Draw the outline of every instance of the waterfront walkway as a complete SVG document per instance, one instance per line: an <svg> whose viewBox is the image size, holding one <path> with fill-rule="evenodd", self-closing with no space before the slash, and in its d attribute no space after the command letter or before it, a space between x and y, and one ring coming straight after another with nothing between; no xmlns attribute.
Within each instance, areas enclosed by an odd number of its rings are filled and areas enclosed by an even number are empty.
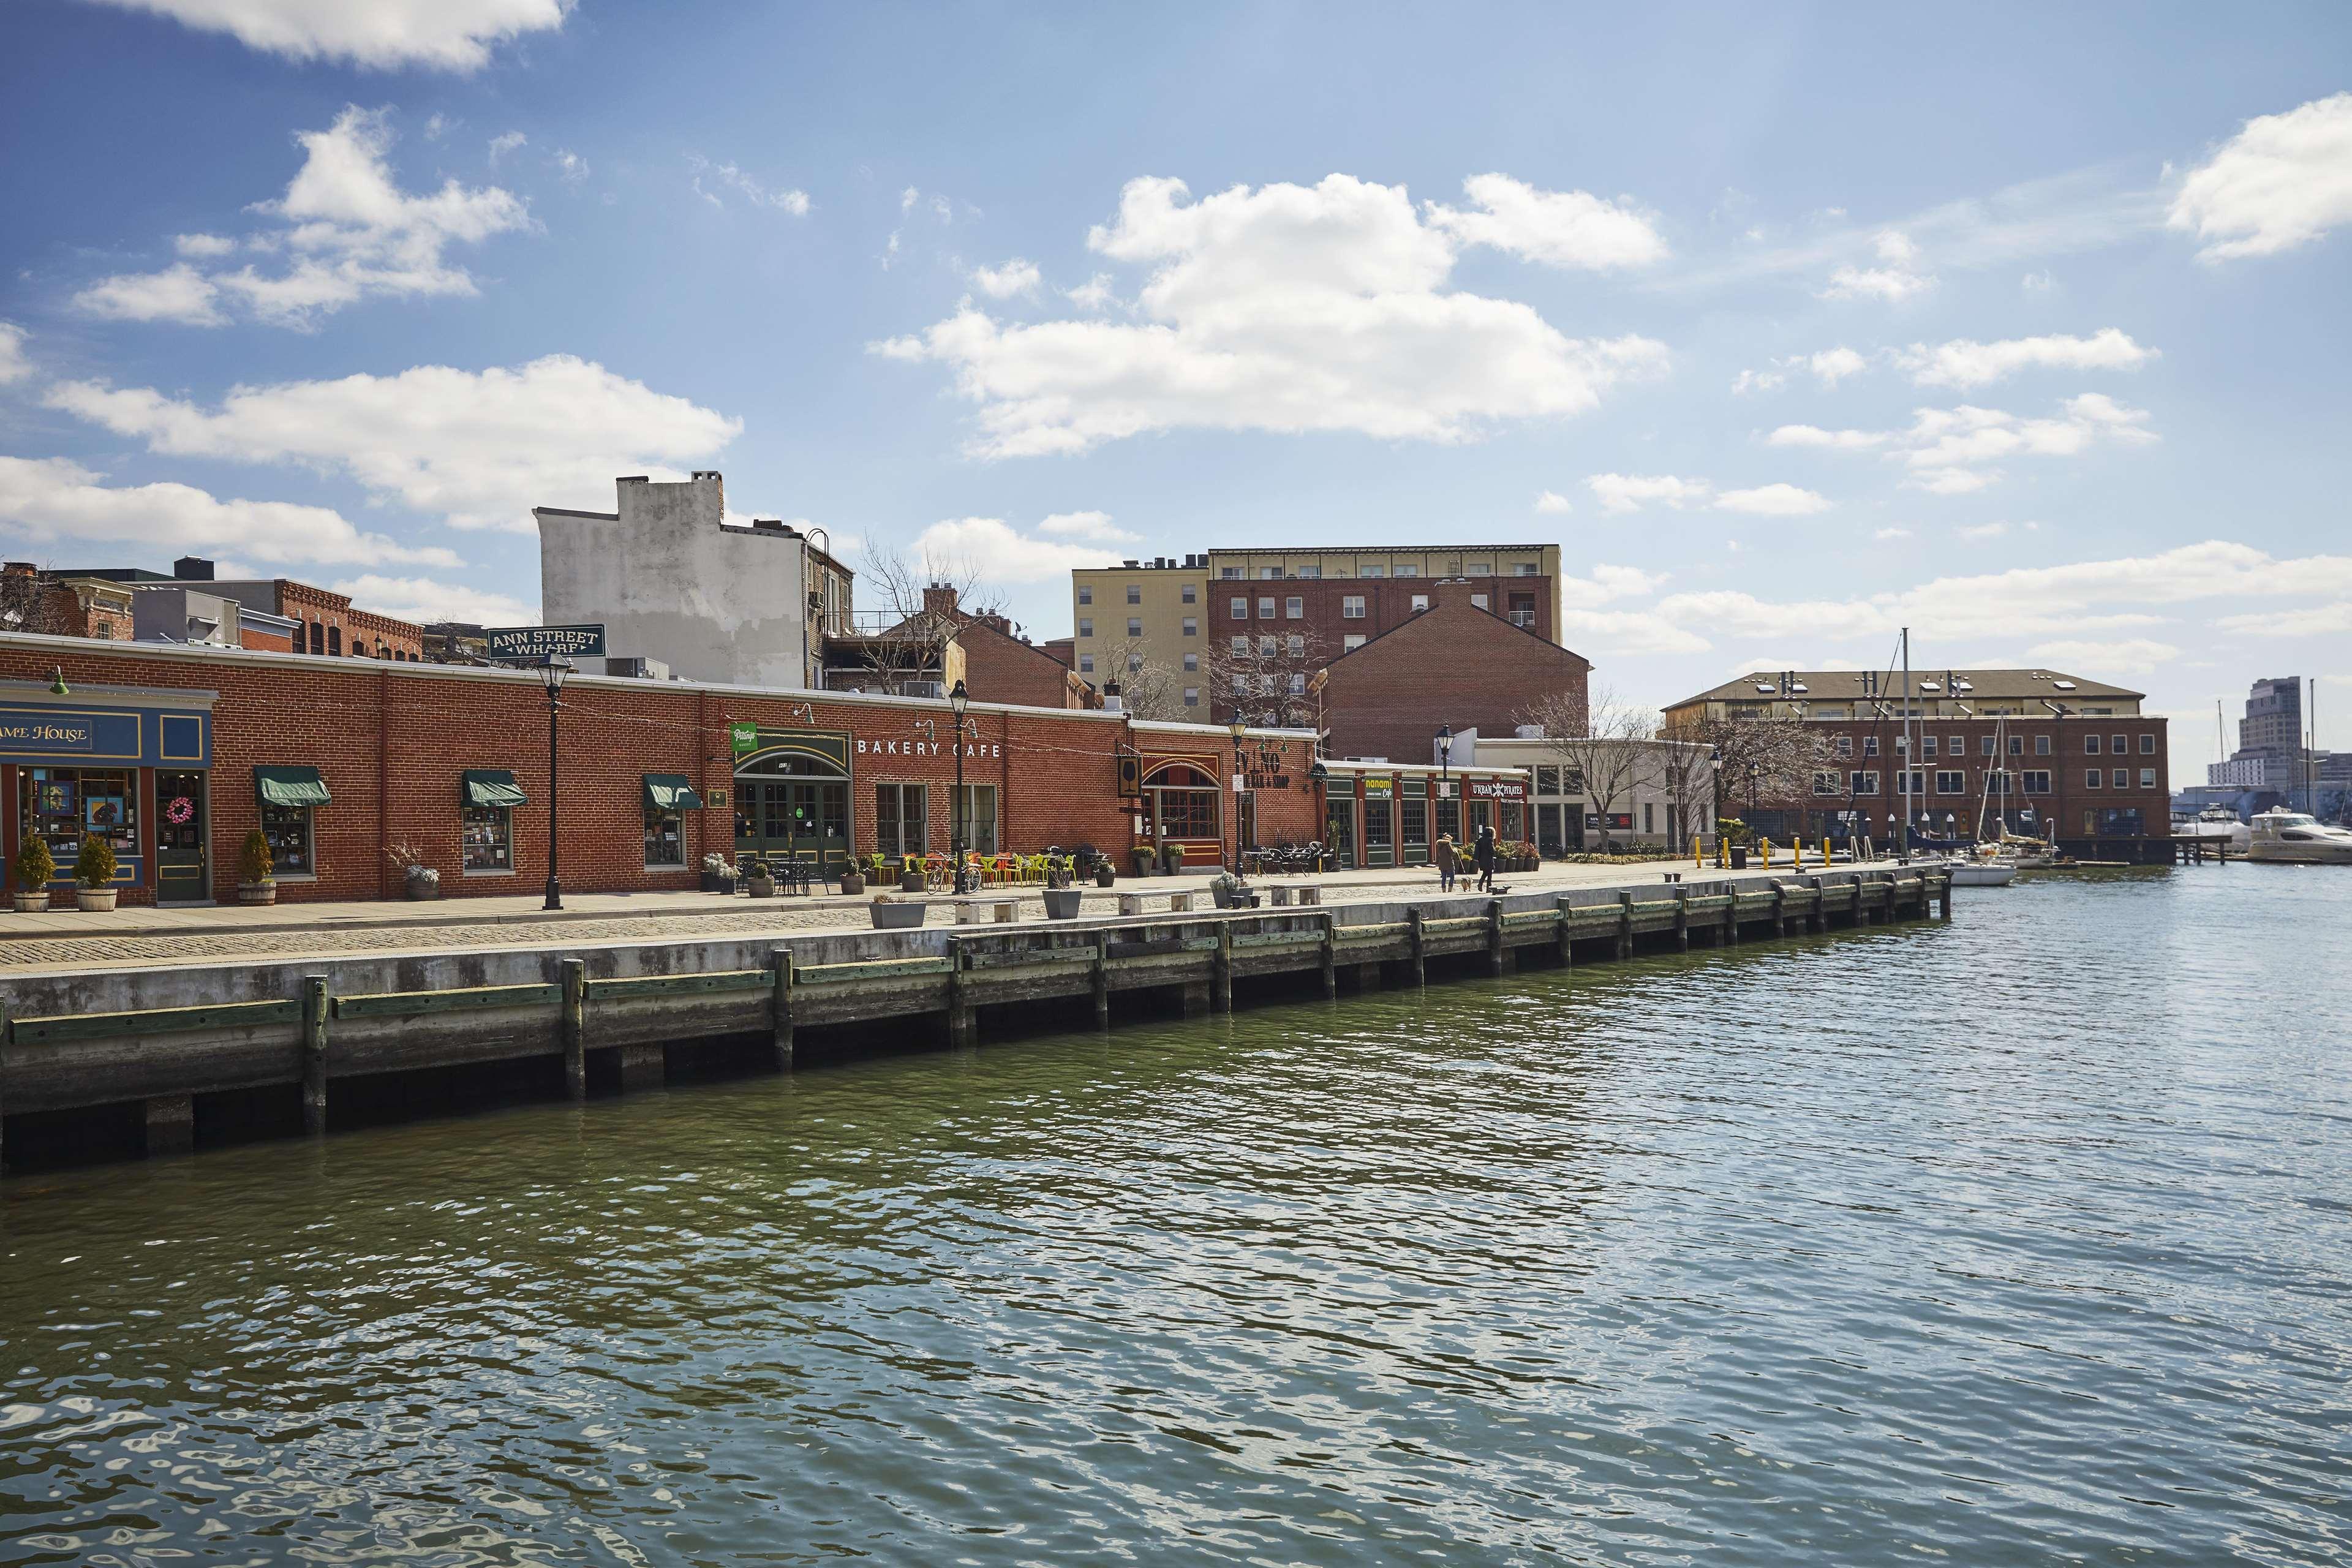
<svg viewBox="0 0 2352 1568"><path fill-rule="evenodd" d="M424 902L382 901L169 909L141 908L90 914L67 908L37 915L0 914L0 974L374 953L410 953L492 947L512 949L677 938L845 931L867 930L870 896L782 897L760 900L705 893L566 893L563 911L545 911L535 891L526 896L453 899ZM1792 874L1787 864L1739 873L1696 869L1684 860L1623 864L1548 864L1538 871L1498 874L1496 883L1517 892L1659 884L1667 871L1709 880ZM1426 868L1334 872L1312 879L1328 907L1438 893L1436 873ZM1163 910L1170 890L1192 890L1199 909L1208 908L1207 877L1121 879L1112 889L1084 888L1083 916L1113 917L1120 893L1151 894L1150 908ZM1040 889L1017 887L1000 891L1019 900L1017 921L1044 920ZM952 925L955 910L944 898L932 896L927 924ZM1266 878L1251 884L1260 889L1292 879ZM1456 888L1467 894L1475 879L1464 879Z"/></svg>

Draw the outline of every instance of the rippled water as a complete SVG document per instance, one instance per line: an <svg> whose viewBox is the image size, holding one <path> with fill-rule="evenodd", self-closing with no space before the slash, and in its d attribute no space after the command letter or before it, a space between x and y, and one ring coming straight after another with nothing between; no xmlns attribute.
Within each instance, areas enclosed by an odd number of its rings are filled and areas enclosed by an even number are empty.
<svg viewBox="0 0 2352 1568"><path fill-rule="evenodd" d="M0 1202L0 1562L785 1564L861 1555L887 1563L2341 1562L2352 1545L2352 987L2343 975L2352 874L2240 866L1964 891L1958 921L1303 1005L684 1089L9 1182Z"/></svg>

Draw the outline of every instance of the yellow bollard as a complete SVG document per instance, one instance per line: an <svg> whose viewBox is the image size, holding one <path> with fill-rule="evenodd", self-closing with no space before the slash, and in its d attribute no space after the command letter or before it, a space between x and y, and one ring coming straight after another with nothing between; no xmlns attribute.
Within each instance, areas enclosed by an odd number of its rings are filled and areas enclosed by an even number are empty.
<svg viewBox="0 0 2352 1568"><path fill-rule="evenodd" d="M1770 841L1768 837L1760 841L1762 855L1762 865L1764 868L1769 869L1771 866L1771 859L1772 848Z"/></svg>
<svg viewBox="0 0 2352 1568"><path fill-rule="evenodd" d="M1822 866L1825 870L1832 865L1832 859L1829 837L1825 835L1822 842Z"/></svg>
<svg viewBox="0 0 2352 1568"><path fill-rule="evenodd" d="M1694 859L1694 868L1704 868L1704 864L1702 837L1695 833L1692 843L1692 852Z"/></svg>

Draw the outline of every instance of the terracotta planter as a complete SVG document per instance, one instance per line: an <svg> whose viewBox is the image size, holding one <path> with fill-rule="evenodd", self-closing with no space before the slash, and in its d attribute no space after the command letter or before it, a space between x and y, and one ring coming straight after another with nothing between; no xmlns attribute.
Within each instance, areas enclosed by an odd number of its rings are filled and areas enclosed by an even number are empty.
<svg viewBox="0 0 2352 1568"><path fill-rule="evenodd" d="M77 905L80 910L94 912L107 912L116 910L120 890L112 887L102 888L78 887L76 890Z"/></svg>
<svg viewBox="0 0 2352 1568"><path fill-rule="evenodd" d="M16 911L21 913L36 913L46 912L49 906L50 896L47 891L34 892L17 891L13 895Z"/></svg>
<svg viewBox="0 0 2352 1568"><path fill-rule="evenodd" d="M240 883L238 887L238 901L246 905L273 905L276 900L277 889L276 882L272 879L257 883Z"/></svg>

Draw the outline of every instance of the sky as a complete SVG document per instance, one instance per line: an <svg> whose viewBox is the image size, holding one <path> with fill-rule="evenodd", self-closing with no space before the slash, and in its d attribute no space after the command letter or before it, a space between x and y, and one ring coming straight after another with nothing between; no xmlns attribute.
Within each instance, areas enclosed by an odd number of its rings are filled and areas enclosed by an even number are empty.
<svg viewBox="0 0 2352 1568"><path fill-rule="evenodd" d="M1897 8L1858 6L706 6L550 0L14 0L0 22L0 550L51 566L151 565L193 552L240 572L320 581L393 615L514 623L537 616L535 504L611 510L615 476L722 469L730 513L816 525L850 564L880 551L969 568L1038 639L1068 634L1068 568L1230 545L1559 542L1569 642L1619 698L1658 705L1755 668L1886 668L1906 625L1916 667L2039 665L2137 687L2171 718L2175 784L2196 783L2256 677L2315 676L2321 744L2352 750L2352 12L2339 5Z"/></svg>

